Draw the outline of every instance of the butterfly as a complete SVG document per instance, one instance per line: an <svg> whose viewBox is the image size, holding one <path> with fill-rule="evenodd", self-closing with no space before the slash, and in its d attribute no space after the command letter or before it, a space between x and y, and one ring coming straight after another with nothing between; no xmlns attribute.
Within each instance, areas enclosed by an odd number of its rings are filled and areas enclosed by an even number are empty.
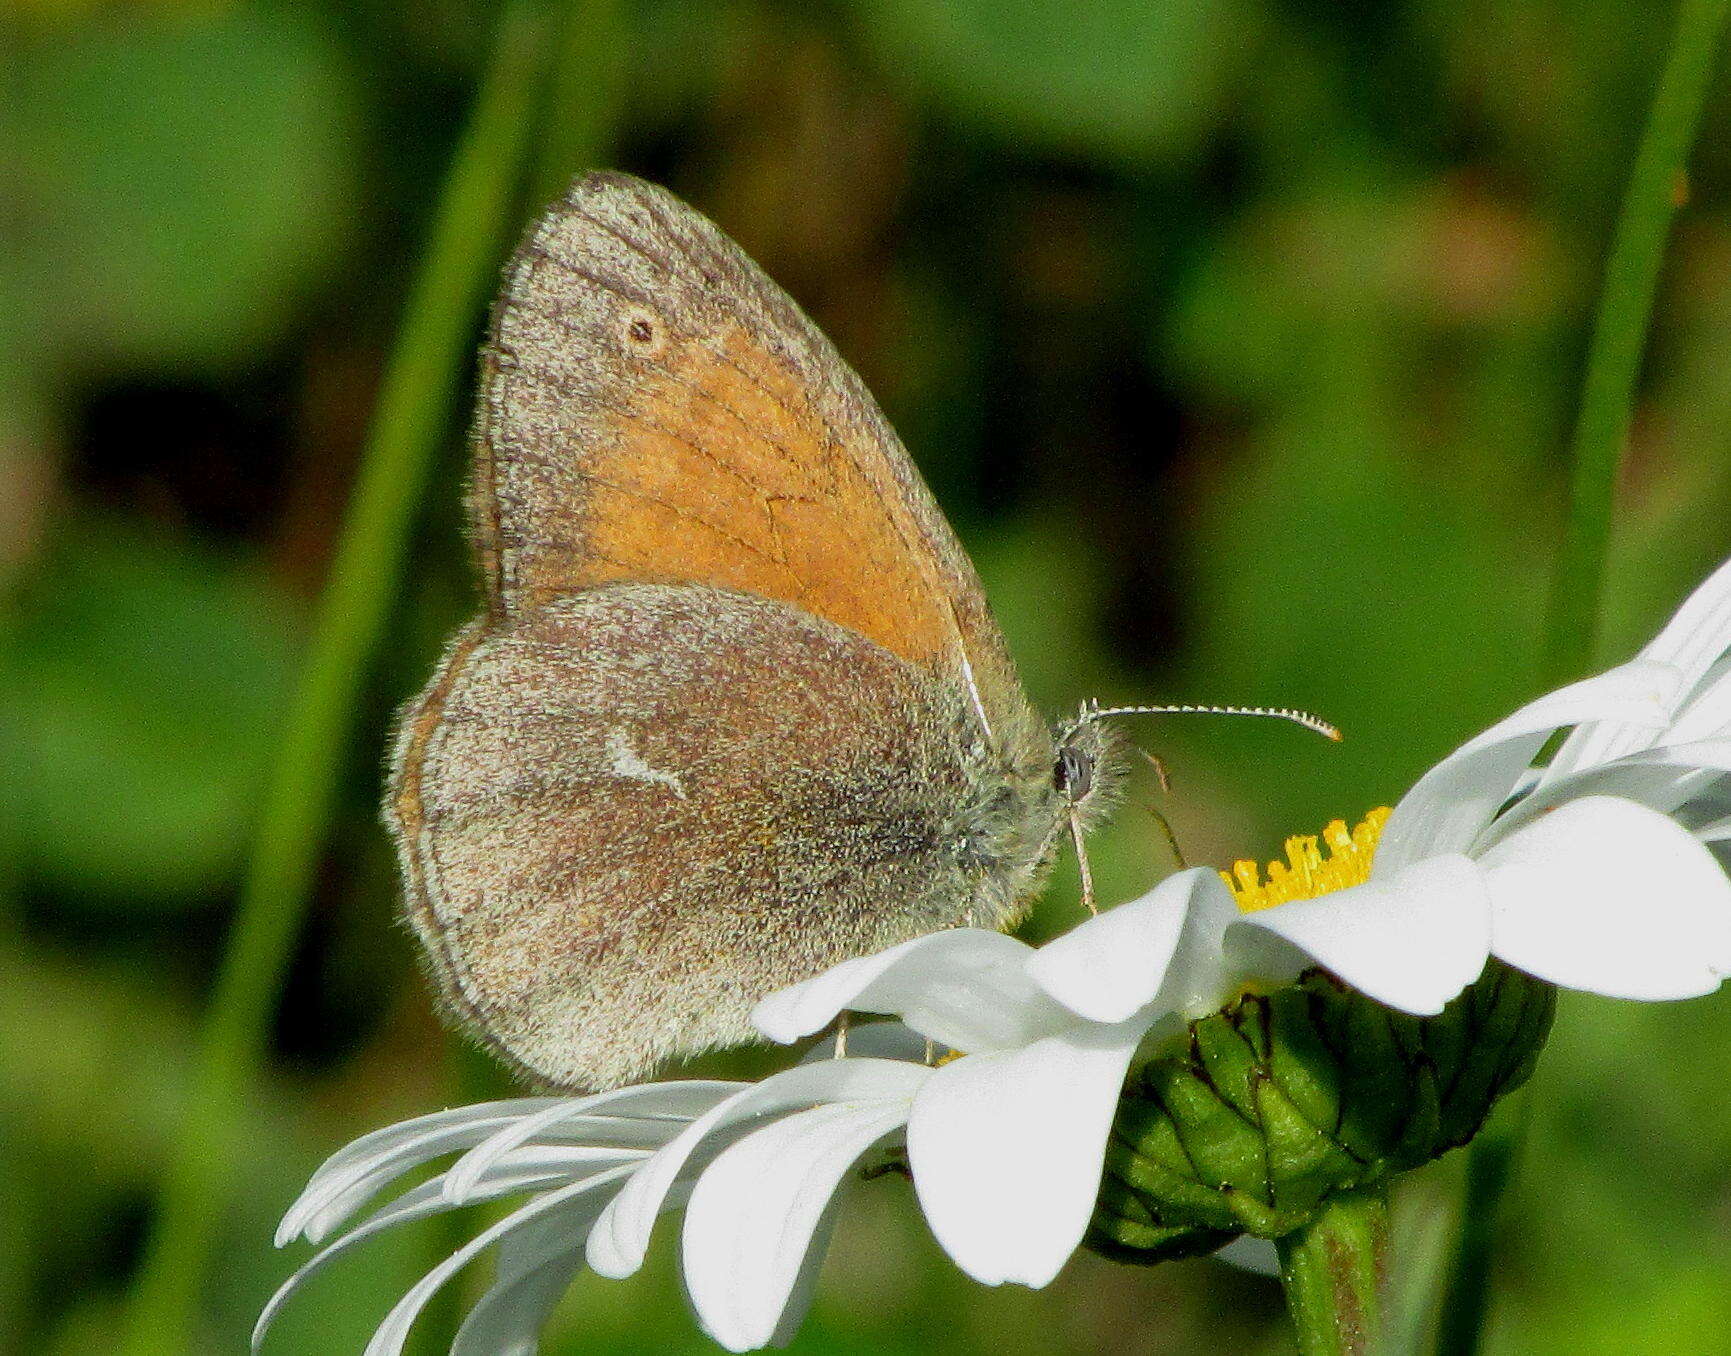
<svg viewBox="0 0 1731 1356"><path fill-rule="evenodd" d="M403 871L408 914L446 1009L511 1066L546 1087L595 1090L633 1081L670 1059L751 1040L750 1010L762 996L844 960L957 924L1008 928L1026 913L1067 829L1077 838L1109 807L1123 770L1108 729L1090 708L1052 729L1031 706L971 561L865 386L797 305L712 223L666 191L620 173L584 175L534 226L506 269L481 365L468 510L486 609L451 641L429 684L402 712L385 811Z"/></svg>

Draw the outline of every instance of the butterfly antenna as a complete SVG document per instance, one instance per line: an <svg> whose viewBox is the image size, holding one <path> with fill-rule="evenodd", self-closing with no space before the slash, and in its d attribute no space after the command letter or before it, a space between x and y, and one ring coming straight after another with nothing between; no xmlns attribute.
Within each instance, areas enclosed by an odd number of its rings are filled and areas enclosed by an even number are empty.
<svg viewBox="0 0 1731 1356"><path fill-rule="evenodd" d="M1295 723L1336 742L1342 739L1342 732L1331 723L1312 713L1296 709L1229 705L1174 704L1170 705L1129 706L1105 708L1091 707L1084 713L1084 719L1089 721L1128 715L1200 714L1275 718Z"/></svg>

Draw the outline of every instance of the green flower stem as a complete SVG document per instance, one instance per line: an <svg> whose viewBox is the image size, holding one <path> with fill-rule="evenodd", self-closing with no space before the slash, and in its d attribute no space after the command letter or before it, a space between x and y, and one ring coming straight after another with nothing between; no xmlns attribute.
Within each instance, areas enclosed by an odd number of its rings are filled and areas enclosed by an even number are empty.
<svg viewBox="0 0 1731 1356"><path fill-rule="evenodd" d="M562 195L574 176L583 171L603 167L612 160L625 101L630 54L629 31L625 0L570 0L555 54L548 105L531 185L536 209Z"/></svg>
<svg viewBox="0 0 1731 1356"><path fill-rule="evenodd" d="M23 1110L10 1089L0 1088L0 1352L23 1351L34 1321L35 1233L40 1224L40 1198L27 1156L30 1150ZM17 562L0 555L0 767L13 769L5 791L0 791L0 957L8 964L18 943L21 841L17 780L27 774L24 746L14 713L4 695L17 687L11 670L15 655ZM26 444L25 419L17 412L24 407L9 379L16 370L0 356L0 476L4 476L4 460Z"/></svg>
<svg viewBox="0 0 1731 1356"><path fill-rule="evenodd" d="M1499 1115L1469 1149L1465 1169L1457 1244L1438 1325L1436 1346L1437 1356L1469 1356L1478 1351L1489 1307L1492 1268L1501 1200L1520 1160L1531 1116L1531 1089L1526 1087L1510 1097Z"/></svg>
<svg viewBox="0 0 1731 1356"><path fill-rule="evenodd" d="M523 174L549 44L541 4L516 0L503 17L495 51L447 179L382 390L259 822L252 857L213 998L175 1155L166 1170L150 1238L135 1289L122 1351L139 1356L194 1350L193 1324L236 1166L248 1093L261 1064L269 1019L301 920L326 832L360 689L401 576L406 543L428 465L446 429L452 401L470 364L471 326L493 280L511 201Z"/></svg>
<svg viewBox="0 0 1731 1356"><path fill-rule="evenodd" d="M1363 1356L1382 1349L1382 1304L1387 1255L1388 1209L1385 1185L1334 1195L1310 1224L1277 1240L1282 1281L1301 1356Z"/></svg>
<svg viewBox="0 0 1731 1356"><path fill-rule="evenodd" d="M1579 677L1594 661L1615 492L1663 257L1731 0L1681 0L1672 45L1657 88L1615 230L1588 356L1581 405L1573 439L1570 507L1554 582L1546 651L1546 679L1551 685ZM1461 1234L1440 1317L1438 1350L1441 1356L1464 1356L1479 1349L1488 1307L1498 1205L1517 1166L1526 1129L1530 1091L1512 1097L1505 1112L1470 1149L1465 1179Z"/></svg>
<svg viewBox="0 0 1731 1356"><path fill-rule="evenodd" d="M604 167L613 161L627 90L630 48L625 0L568 0L556 34L544 111L538 123L534 163L530 176L530 207L534 212L563 195L573 178L583 171ZM496 1059L463 1035L449 1037L452 1102L473 1103L514 1095L513 1083ZM456 1286L445 1286L429 1304L418 1326L421 1348L428 1352L449 1351L472 1299ZM442 1214L429 1267L474 1237L480 1216L475 1208Z"/></svg>
<svg viewBox="0 0 1731 1356"><path fill-rule="evenodd" d="M1618 470L1631 423L1635 393L1667 237L1685 182L1687 158L1697 132L1728 8L1728 0L1681 0L1672 46L1658 85L1615 230L1588 355L1580 410L1573 437L1570 509L1554 584L1548 636L1547 678L1552 684L1580 676L1593 661Z"/></svg>

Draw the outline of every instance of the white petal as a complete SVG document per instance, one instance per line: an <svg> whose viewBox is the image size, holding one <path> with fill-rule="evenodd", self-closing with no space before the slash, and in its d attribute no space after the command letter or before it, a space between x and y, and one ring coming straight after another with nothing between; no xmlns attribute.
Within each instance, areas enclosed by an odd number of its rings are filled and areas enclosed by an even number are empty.
<svg viewBox="0 0 1731 1356"><path fill-rule="evenodd" d="M1248 970L1262 969L1271 978L1289 978L1312 959L1353 987L1384 1004L1415 1014L1433 1015L1483 970L1491 947L1490 902L1479 867L1462 855L1448 855L1421 862L1389 877L1306 900L1279 905L1244 916L1227 930L1226 955ZM1269 936L1281 941L1269 946Z"/></svg>
<svg viewBox="0 0 1731 1356"><path fill-rule="evenodd" d="M699 1178L686 1211L683 1238L684 1271L688 1292L705 1331L730 1350L743 1351L763 1346L776 1335L819 1226L845 1174L866 1150L905 1123L909 1104L899 1101L825 1105L790 1116L754 1133L725 1151Z"/></svg>
<svg viewBox="0 0 1731 1356"><path fill-rule="evenodd" d="M479 1126L494 1126L499 1123L512 1121L570 1100L563 1097L543 1096L500 1100L449 1108L375 1130L351 1142L330 1156L315 1176L393 1151L401 1143L440 1130Z"/></svg>
<svg viewBox="0 0 1731 1356"><path fill-rule="evenodd" d="M1712 992L1731 969L1731 886L1712 854L1674 821L1634 803L1612 797L1592 797L1570 802L1518 832L1486 854L1482 862L1492 902L1492 950L1506 962L1556 984L1617 997L1654 1000L1690 997Z"/></svg>
<svg viewBox="0 0 1731 1356"><path fill-rule="evenodd" d="M1028 979L1024 967L1032 949L1013 938L980 929L958 928L917 938L875 955L843 962L813 979L772 994L757 1005L752 1020L769 1039L787 1044L823 1029L844 1009L895 1014L920 1034L955 1048L976 1051L1015 1048L1063 1026L1067 1016Z"/></svg>
<svg viewBox="0 0 1731 1356"><path fill-rule="evenodd" d="M1225 979L1219 961L1221 936L1226 925L1240 916L1217 871L1200 867L1170 876L1145 895L1087 921L1039 949L1027 962L1028 973L1045 992L1080 1016L1103 1024L1124 1021L1149 1003L1182 1011L1204 992L1212 999Z"/></svg>
<svg viewBox="0 0 1731 1356"><path fill-rule="evenodd" d="M317 1243L394 1178L446 1153L468 1148L526 1116L563 1103L565 1098L524 1098L459 1107L405 1121L369 1133L336 1152L315 1171L300 1196L285 1214L274 1239L278 1248L302 1233Z"/></svg>
<svg viewBox="0 0 1731 1356"><path fill-rule="evenodd" d="M1606 717L1579 723L1562 742L1538 779L1538 789L1542 792L1553 782L1649 747L1666 738L1688 691L1688 675L1675 667L1661 666L1673 675L1665 720L1656 724L1650 719L1631 720ZM1652 664L1656 661L1637 659L1634 664Z"/></svg>
<svg viewBox="0 0 1731 1356"><path fill-rule="evenodd" d="M581 1248L575 1239L569 1254L545 1262L542 1266L508 1282L495 1282L470 1311L454 1338L448 1356L537 1356L542 1327L582 1266Z"/></svg>
<svg viewBox="0 0 1731 1356"><path fill-rule="evenodd" d="M582 1124L584 1137L599 1145L617 1143L620 1136L608 1134L607 1118L625 1117L627 1143L634 1147L657 1148L695 1118L750 1085L734 1082L702 1080L683 1080L626 1087L584 1097L569 1098L501 1128L458 1160L446 1174L446 1195L454 1203L462 1201L498 1157L532 1140ZM644 1143L638 1129L650 1116L663 1122L662 1130Z"/></svg>
<svg viewBox="0 0 1731 1356"><path fill-rule="evenodd" d="M1726 561L1692 592L1657 636L1640 653L1639 657L1670 663L1691 676L1691 685L1731 648L1731 561Z"/></svg>
<svg viewBox="0 0 1731 1356"><path fill-rule="evenodd" d="M442 1178L437 1176L399 1195L340 1238L322 1249L284 1282L267 1303L256 1322L252 1337L252 1349L256 1352L283 1305L315 1275L360 1243L400 1224L446 1212L453 1208L441 1193ZM569 1184L562 1175L545 1175L527 1171L515 1178L496 1172L487 1193L494 1197L550 1187L581 1186L588 1183ZM628 1165L607 1175L611 1181L629 1169Z"/></svg>
<svg viewBox="0 0 1731 1356"><path fill-rule="evenodd" d="M524 1223L500 1239L495 1281L471 1309L453 1340L449 1356L535 1356L541 1331L555 1305L583 1265L582 1237L573 1234L565 1217L556 1215Z"/></svg>
<svg viewBox="0 0 1731 1356"><path fill-rule="evenodd" d="M251 1338L251 1351L258 1352L277 1315L290 1298L314 1276L343 1254L366 1239L398 1224L441 1213L451 1208L440 1195L438 1182L434 1181L409 1190L381 1209L368 1221L321 1250L294 1272L277 1290L263 1308L255 1324Z"/></svg>
<svg viewBox="0 0 1731 1356"><path fill-rule="evenodd" d="M1372 873L1380 877L1432 856L1467 851L1515 786L1553 730L1590 721L1617 720L1652 732L1666 728L1682 677L1668 665L1636 661L1542 696L1471 740L1424 775L1398 803L1379 840Z"/></svg>
<svg viewBox="0 0 1731 1356"><path fill-rule="evenodd" d="M744 1122L825 1102L900 1098L908 1100L932 1072L923 1066L897 1061L849 1058L795 1066L746 1089L708 1112L651 1157L609 1205L589 1237L587 1255L590 1267L601 1275L618 1278L630 1275L641 1266L656 1219L666 1198L701 1150L718 1151L730 1142L729 1134Z"/></svg>
<svg viewBox="0 0 1731 1356"><path fill-rule="evenodd" d="M769 1340L769 1346L786 1347L792 1343L815 1298L819 1273L833 1236L842 1201L841 1194L836 1192L831 1198L813 1233L783 1309L779 1323Z"/></svg>
<svg viewBox="0 0 1731 1356"><path fill-rule="evenodd" d="M1703 681L1731 645L1731 561L1714 572L1681 606L1657 637L1642 650L1636 660L1665 664L1679 671L1679 686L1672 702L1673 714L1704 700L1711 706L1720 700L1702 691ZM1630 753L1653 742L1653 733L1641 725L1609 720L1575 730L1559 749L1551 767L1558 776ZM1692 731L1687 738L1701 737L1700 731ZM1696 721L1707 719L1705 711Z"/></svg>
<svg viewBox="0 0 1731 1356"><path fill-rule="evenodd" d="M1705 843L1723 842L1731 839L1731 816L1726 816L1712 821L1695 830L1695 836Z"/></svg>
<svg viewBox="0 0 1731 1356"><path fill-rule="evenodd" d="M500 1194L500 1183L518 1181L529 1173L559 1184L585 1178L621 1165L646 1161L659 1143L652 1143L642 1147L600 1146L531 1145L509 1150L492 1157L483 1170L468 1177L460 1190L453 1190L446 1175L442 1178L444 1199L453 1206L491 1199Z"/></svg>
<svg viewBox="0 0 1731 1356"><path fill-rule="evenodd" d="M1677 715L1666 735L1667 742L1687 742L1731 737L1731 664L1723 661L1707 681L1692 694Z"/></svg>
<svg viewBox="0 0 1731 1356"><path fill-rule="evenodd" d="M1591 766L1548 782L1511 806L1480 840L1481 851L1567 802L1593 795L1607 795L1633 801L1659 813L1672 814L1721 786L1731 774L1731 738L1714 738L1681 743L1670 742L1632 752L1608 763Z"/></svg>
<svg viewBox="0 0 1731 1356"><path fill-rule="evenodd" d="M1080 1026L1017 1051L964 1057L936 1070L915 1100L908 1131L909 1156L918 1197L938 1241L964 1271L985 1285L1013 1281L1038 1288L1050 1282L1082 1239L1099 1189L1106 1140L1131 1057L1146 1026L1131 1022L1110 1026Z"/></svg>
<svg viewBox="0 0 1731 1356"><path fill-rule="evenodd" d="M588 1231L614 1185L632 1169L627 1167L542 1195L481 1232L424 1275L389 1312L368 1343L363 1356L399 1356L416 1318L438 1289L484 1249L522 1226L541 1220L556 1220L576 1244Z"/></svg>

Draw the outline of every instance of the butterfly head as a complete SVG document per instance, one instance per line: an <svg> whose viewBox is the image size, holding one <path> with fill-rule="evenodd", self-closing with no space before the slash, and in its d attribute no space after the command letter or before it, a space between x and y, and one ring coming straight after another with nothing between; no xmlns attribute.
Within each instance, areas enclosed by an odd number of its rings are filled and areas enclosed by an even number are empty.
<svg viewBox="0 0 1731 1356"><path fill-rule="evenodd" d="M1120 799L1125 772L1122 739L1114 727L1098 719L1092 707L1086 707L1075 717L1060 724L1055 732L1055 756L1051 774L1053 787L1070 818L1074 818L1085 832L1106 818Z"/></svg>

